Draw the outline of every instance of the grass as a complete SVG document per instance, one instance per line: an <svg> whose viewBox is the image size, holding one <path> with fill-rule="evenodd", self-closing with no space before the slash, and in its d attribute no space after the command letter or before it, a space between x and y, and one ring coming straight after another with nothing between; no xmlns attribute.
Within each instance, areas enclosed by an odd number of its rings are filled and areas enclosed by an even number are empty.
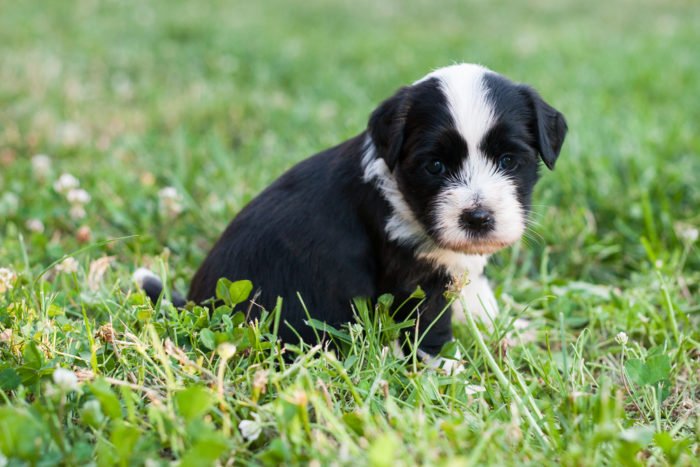
<svg viewBox="0 0 700 467"><path fill-rule="evenodd" d="M179 460L182 465L299 463L395 465L432 464L698 465L700 418L700 255L697 248L700 158L700 63L697 59L699 8L689 1L549 2L368 2L152 2L83 0L74 2L0 1L0 264L15 275L0 297L0 465L165 464ZM376 314L358 302L358 323L338 331L345 341L343 359L317 347L283 350L295 359L288 363L274 343L275 310L257 325L244 325L236 297L245 295L245 283L236 283L227 305L210 316L200 307L181 314L166 305L152 307L129 279L136 266L149 265L181 292L211 244L232 216L266 185L300 159L362 131L371 110L393 90L434 68L457 61L480 62L512 78L531 84L567 116L571 130L556 170L545 175L535 195L534 226L528 240L495 258L488 270L504 311L493 333L470 321L455 330L467 371L452 377L397 358L385 349L396 331L387 318L385 301ZM63 172L73 174L90 198L81 219L75 192L71 202L53 186ZM518 339L511 322L526 317L532 340ZM32 156L48 154L50 166Z"/></svg>

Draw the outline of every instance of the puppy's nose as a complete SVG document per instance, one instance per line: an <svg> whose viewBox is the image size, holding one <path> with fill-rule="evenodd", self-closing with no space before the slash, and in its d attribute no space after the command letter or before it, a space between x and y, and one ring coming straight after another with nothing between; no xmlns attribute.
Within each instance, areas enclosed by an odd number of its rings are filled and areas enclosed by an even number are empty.
<svg viewBox="0 0 700 467"><path fill-rule="evenodd" d="M474 231L483 232L492 230L495 222L491 212L484 209L479 208L471 210L465 210L459 218L463 228Z"/></svg>

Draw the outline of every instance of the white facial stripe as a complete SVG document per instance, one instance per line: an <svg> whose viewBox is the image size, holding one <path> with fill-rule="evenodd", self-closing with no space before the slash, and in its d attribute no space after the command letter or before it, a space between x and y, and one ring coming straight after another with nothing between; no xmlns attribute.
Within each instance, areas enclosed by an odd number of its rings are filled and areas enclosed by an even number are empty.
<svg viewBox="0 0 700 467"><path fill-rule="evenodd" d="M487 97L488 91L484 82L484 76L492 72L484 67L472 64L459 64L440 69L428 75L425 79L434 77L438 79L445 96L457 129L462 135L468 146L469 154L474 154L480 142L495 122L495 112Z"/></svg>

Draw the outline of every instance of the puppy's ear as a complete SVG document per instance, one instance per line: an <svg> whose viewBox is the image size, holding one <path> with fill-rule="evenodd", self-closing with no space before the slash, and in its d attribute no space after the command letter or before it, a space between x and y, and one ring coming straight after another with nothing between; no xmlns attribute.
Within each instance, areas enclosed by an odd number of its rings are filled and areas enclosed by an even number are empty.
<svg viewBox="0 0 700 467"><path fill-rule="evenodd" d="M404 140L404 131L406 115L410 106L409 99L409 87L402 87L394 95L380 104L378 108L374 110L370 117L368 124L368 131L377 150L380 157L384 159L390 171L392 171L397 163Z"/></svg>
<svg viewBox="0 0 700 467"><path fill-rule="evenodd" d="M553 170L557 159L560 153L568 128L565 118L561 113L545 102L535 90L524 85L523 91L530 101L533 108L533 119L531 123L531 127L537 143L537 148L545 165L551 170Z"/></svg>

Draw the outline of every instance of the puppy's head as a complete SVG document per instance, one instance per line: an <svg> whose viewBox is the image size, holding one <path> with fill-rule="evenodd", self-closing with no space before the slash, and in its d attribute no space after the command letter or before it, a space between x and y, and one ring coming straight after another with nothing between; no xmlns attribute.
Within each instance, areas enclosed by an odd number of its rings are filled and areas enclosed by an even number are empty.
<svg viewBox="0 0 700 467"><path fill-rule="evenodd" d="M538 168L541 160L549 169L553 169L568 129L563 115L549 105L530 87L514 83L487 69L476 65L462 64L439 69L410 86L402 88L373 112L368 126L369 142L365 160L365 179L375 181L394 209L386 227L389 237L397 241L411 243L430 243L440 248L471 254L490 254L517 241L524 232L533 188L538 178Z"/></svg>

